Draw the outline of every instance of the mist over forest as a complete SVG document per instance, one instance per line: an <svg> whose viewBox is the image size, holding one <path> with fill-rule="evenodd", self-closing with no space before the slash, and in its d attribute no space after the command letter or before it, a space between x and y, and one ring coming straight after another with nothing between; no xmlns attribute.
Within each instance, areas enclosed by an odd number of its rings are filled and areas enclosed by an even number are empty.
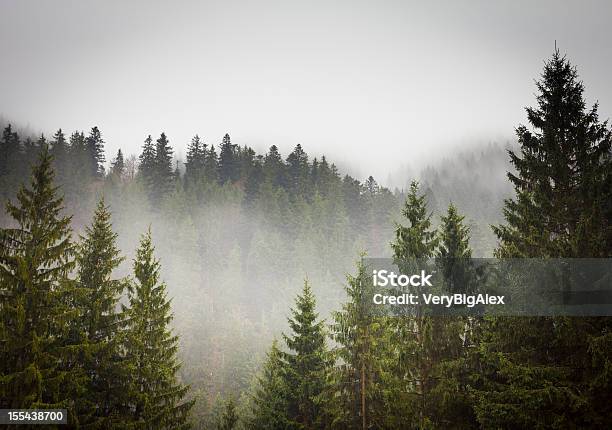
<svg viewBox="0 0 612 430"><path fill-rule="evenodd" d="M261 155L248 148L233 145L229 136L217 142L198 136L180 151L187 154L187 161L171 157L178 150L165 141L167 178L144 178L142 154L114 155L104 153L104 138L101 131L65 133L59 130L54 136L19 135L5 124L3 142L17 139L30 149L16 166L21 170L12 180L27 180L29 168L43 145L48 144L55 155L57 178L75 234L81 234L90 220L101 196L110 209L119 249L126 258L117 271L117 276L128 276L140 236L150 227L175 317L172 325L181 338L182 377L201 398L194 412L208 420L216 401L247 390L271 340L287 329L288 309L307 278L319 301L318 311L324 319L344 300L345 277L363 251L374 257L390 256L395 222L401 222L401 208L408 187L392 190L379 186L373 177L357 180L338 170L331 159L311 157L300 146L289 154L278 154L276 147ZM509 166L506 146L496 143L446 156L438 163L429 165L416 177L404 177L405 184L419 179L429 201L436 225L451 201L468 217L475 256L491 256L496 241L488 225L501 222L500 210L511 189L505 178ZM14 199L17 182L2 187L2 200ZM211 143L221 153L219 160L211 158ZM98 150L94 155L87 151L95 146ZM3 224L11 223L3 213Z"/></svg>
<svg viewBox="0 0 612 430"><path fill-rule="evenodd" d="M48 129L48 118L0 117L0 409L66 409L69 428L114 429L415 429L612 428L612 316L430 316L416 311L390 316L366 313L363 298L372 297L372 280L363 257L389 257L406 275L412 261L436 261L444 284L465 295L480 279L472 258L511 259L609 259L612 255L612 130L586 92L577 67L557 47L541 66L535 61L529 67L536 94L520 93L521 107L496 95L501 80L482 81L482 124L473 125L475 114L462 104L477 98L470 85L452 85L442 79L425 82L412 101L407 90L390 85L382 98L359 99L354 111L318 117L320 87L296 86L309 104L303 109L319 119L319 136L331 131L330 141L342 135L341 125L352 124L350 136L361 139L352 146L349 138L324 152L326 140L278 145L279 137L295 126L297 139L318 133L290 122L272 96L262 107L261 123L249 116L259 106L236 106L236 118L243 120L240 136L196 134L187 139L178 126L195 117L192 88L181 88L175 107L185 102L185 118L169 120L176 135L165 133L164 119L149 111L147 121L122 119L131 133L136 124L155 124L156 129L142 129L140 142L127 142L115 118L107 121L114 135L96 122L104 103L72 117L92 122L87 129L74 129L68 120L45 135L31 130ZM482 137L470 143L459 137L444 148L452 132L439 125L454 108L462 126L504 135L498 124L514 123L514 138ZM328 84L330 98L348 107L357 97L351 75L331 59L331 74L347 85ZM400 124L383 135L396 138L406 131L408 113L421 136L438 127L424 146L413 135L387 146L371 141L376 124ZM377 87L388 76L402 76L399 60L398 70L367 63ZM218 123L205 130L226 127L234 105L219 96ZM270 78L256 66L253 80L227 79L243 91ZM271 125L270 117L282 124L282 133L272 130L264 152L260 127ZM482 71L457 65L457 75L475 79ZM499 119L491 100L517 113ZM354 120L370 109L375 120L365 125ZM244 136L247 128L257 130L253 145ZM371 166L355 162L376 154ZM403 98L415 104L394 109ZM108 83L109 97L121 91ZM337 153L369 149L340 158ZM122 87L130 79L114 76ZM388 168L381 169L380 160L390 159ZM421 68L435 75L438 67Z"/></svg>

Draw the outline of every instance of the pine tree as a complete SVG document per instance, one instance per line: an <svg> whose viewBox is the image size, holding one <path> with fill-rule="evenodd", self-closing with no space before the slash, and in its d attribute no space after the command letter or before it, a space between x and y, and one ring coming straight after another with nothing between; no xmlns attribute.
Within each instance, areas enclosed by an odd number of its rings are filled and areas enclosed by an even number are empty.
<svg viewBox="0 0 612 430"><path fill-rule="evenodd" d="M169 325L173 317L171 310L171 303L167 298L165 284L159 280L161 267L159 261L155 259L150 229L142 238L133 265L135 280L134 284L129 286L128 292L129 308L124 309L127 319L127 329L125 346L126 358L130 365L130 408L132 415L131 420L146 428L157 429L181 429L190 427L187 421L193 402L183 400L190 387L180 384L177 380L177 373L180 367L177 357L178 337L172 334Z"/></svg>
<svg viewBox="0 0 612 430"><path fill-rule="evenodd" d="M325 386L325 375L327 363L325 340L326 335L324 331L323 321L317 321L318 315L315 310L316 302L309 285L306 281L301 294L297 296L295 308L291 312L293 317L288 320L291 331L291 335L283 335L290 352L285 355L289 401L289 419L294 422L296 428L310 429L317 427L317 419L320 415L320 409L319 400Z"/></svg>
<svg viewBox="0 0 612 430"><path fill-rule="evenodd" d="M104 174L104 164L105 160L104 151L104 141L102 138L101 133L98 127L93 127L85 141L85 146L87 151L91 177L102 177Z"/></svg>
<svg viewBox="0 0 612 430"><path fill-rule="evenodd" d="M81 411L85 416L80 421L96 428L109 428L113 422L121 422L124 418L121 408L125 401L125 381L128 376L127 364L121 355L121 347L123 324L123 316L118 311L119 302L127 283L125 279L113 279L112 275L123 259L116 246L117 234L112 231L111 215L102 198L98 204L91 226L86 227L85 232L78 247L77 260L77 280L78 294L75 298L75 304L80 313L79 318L73 323L81 338L80 342L86 345L85 352L81 364L89 378L85 395L80 397Z"/></svg>
<svg viewBox="0 0 612 430"><path fill-rule="evenodd" d="M74 248L71 241L70 218L62 215L62 198L57 196L57 188L53 184L52 158L47 147L43 147L38 163L33 167L30 188L22 187L17 195L17 204L7 203L7 211L16 223L16 228L1 229L0 266L0 311L2 340L0 348L1 389L0 402L6 408L30 408L61 407L70 409L70 422L74 423L74 399L82 392L83 374L68 363L75 363L81 345L68 344L69 322L78 315L68 299L74 294L74 285L68 277L74 266Z"/></svg>
<svg viewBox="0 0 612 430"><path fill-rule="evenodd" d="M223 184L228 181L234 182L239 179L239 165L236 152L235 145L232 144L229 134L225 134L220 147L219 162L219 183Z"/></svg>
<svg viewBox="0 0 612 430"><path fill-rule="evenodd" d="M252 410L250 411L251 415L249 422L249 427L255 429L261 429L280 430L290 428L290 423L288 414L289 410L287 378L287 371L282 352L278 348L277 340L274 340L262 369L261 373L257 378L256 387L251 397Z"/></svg>
<svg viewBox="0 0 612 430"><path fill-rule="evenodd" d="M610 151L612 136L607 124L598 122L597 105L587 112L583 96L584 88L575 68L556 50L548 62L538 83L537 107L526 109L533 131L522 125L517 128L521 154L510 151L510 158L517 172L507 174L515 189L515 198L506 201L504 211L506 224L493 229L501 241L495 255L507 258L607 257L612 255L609 225L604 216L610 197L610 188L605 179L610 171ZM609 339L612 326L612 318L525 317L521 318L499 318L489 318L480 348L483 367L483 386L476 394L476 411L481 426L497 428L511 426L539 428L550 427L563 428L610 427L612 423L609 404L603 405L598 399L612 397L610 372L612 349Z"/></svg>

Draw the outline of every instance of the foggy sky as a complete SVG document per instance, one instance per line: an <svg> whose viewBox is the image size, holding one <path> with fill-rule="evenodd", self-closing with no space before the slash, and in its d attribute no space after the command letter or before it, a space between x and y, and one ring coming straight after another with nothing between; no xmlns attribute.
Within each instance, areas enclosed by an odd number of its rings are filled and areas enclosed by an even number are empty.
<svg viewBox="0 0 612 430"><path fill-rule="evenodd" d="M605 1L450 1L446 2L372 1L107 1L0 1L0 116L49 134L61 126L66 132L99 126L107 143L107 158L111 158L120 146L126 154L138 153L146 135L165 131L180 156L195 132L216 145L227 131L235 144L248 144L263 153L270 144L277 144L285 157L298 142L312 155L324 153L342 165L358 166L357 175L374 174L384 182L389 171L425 153L441 155L445 146L512 138L515 125L526 120L523 106L534 104L534 80L554 48L554 40L578 67L589 103L599 99L601 117L608 118L612 112L612 87L609 80L612 57L610 23L612 3Z"/></svg>

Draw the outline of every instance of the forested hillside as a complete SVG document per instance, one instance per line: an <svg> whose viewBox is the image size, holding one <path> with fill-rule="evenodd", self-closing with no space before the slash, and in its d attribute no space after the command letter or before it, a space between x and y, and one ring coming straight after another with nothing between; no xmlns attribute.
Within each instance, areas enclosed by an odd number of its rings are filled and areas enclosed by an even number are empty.
<svg viewBox="0 0 612 430"><path fill-rule="evenodd" d="M186 160L177 160L170 135L144 135L140 154L106 153L102 130L66 132L59 128L52 136L24 136L7 124L0 140L0 195L8 210L1 215L2 247L0 258L2 407L67 406L73 421L96 428L116 428L133 423L151 428L275 428L514 428L608 427L612 424L611 323L609 318L574 319L568 318L508 319L372 318L358 306L370 279L358 261L363 252L371 256L391 256L400 264L412 258L491 256L508 257L610 257L612 253L612 175L609 125L598 120L596 106L588 111L575 69L556 51L541 77L536 107L527 110L530 127L518 126L518 146L492 145L448 155L407 180L405 189L388 190L371 177L360 180L339 171L325 156L310 156L300 144L285 156L273 145L264 155L233 143L228 134L217 142L197 135L186 145Z"/></svg>

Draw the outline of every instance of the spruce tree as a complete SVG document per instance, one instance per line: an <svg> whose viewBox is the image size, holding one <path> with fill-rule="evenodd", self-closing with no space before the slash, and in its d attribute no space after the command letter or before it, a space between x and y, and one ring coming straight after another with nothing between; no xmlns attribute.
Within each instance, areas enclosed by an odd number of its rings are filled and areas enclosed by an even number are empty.
<svg viewBox="0 0 612 430"><path fill-rule="evenodd" d="M57 173L58 181L62 185L68 178L68 174L67 170L69 166L67 165L68 151L68 143L62 129L57 129L59 130L55 133L51 142L51 154L53 158L54 171Z"/></svg>
<svg viewBox="0 0 612 430"><path fill-rule="evenodd" d="M85 141L85 146L87 151L91 177L102 177L104 174L104 164L105 160L104 151L104 141L102 138L101 133L98 127L93 127Z"/></svg>
<svg viewBox="0 0 612 430"><path fill-rule="evenodd" d="M305 196L307 192L308 181L309 177L309 171L308 156L305 152L299 143L287 157L287 167L288 191L290 191L292 196Z"/></svg>
<svg viewBox="0 0 612 430"><path fill-rule="evenodd" d="M217 425L217 430L233 430L236 426L238 422L238 417L236 409L236 405L233 397L229 397L229 399L225 402L221 416L219 418Z"/></svg>
<svg viewBox="0 0 612 430"><path fill-rule="evenodd" d="M429 415L431 408L431 392L437 380L435 369L438 358L436 352L446 340L441 334L444 329L444 322L438 318L424 315L418 307L416 312L399 315L392 320L398 343L398 354L393 373L396 377L393 388L404 401L392 405L394 409L391 415L395 421L393 425L427 427L431 422ZM395 240L392 244L394 262L402 274L410 274L427 266L428 260L434 256L439 240L431 224L431 215L428 211L425 195L420 194L419 183L412 181L402 213L409 225L396 224Z"/></svg>
<svg viewBox="0 0 612 430"><path fill-rule="evenodd" d="M205 152L204 161L204 172L206 179L208 183L215 183L219 181L219 168L218 157L215 150L214 145L211 145L210 149Z"/></svg>
<svg viewBox="0 0 612 430"><path fill-rule="evenodd" d="M172 163L173 152L165 133L161 133L160 138L156 140L155 155L154 174L153 179L154 189L152 190L155 203L159 204L163 198L167 196L173 188L174 177L175 179Z"/></svg>
<svg viewBox="0 0 612 430"><path fill-rule="evenodd" d="M469 316L438 316L432 325L435 331L431 334L435 337L428 346L427 354L434 363L431 374L434 381L431 387L426 413L428 420L437 428L473 428L477 426L471 402L471 394L469 390L473 382L473 374L478 372L477 357L474 351L478 340L476 336L479 319ZM456 207L451 202L445 216L441 216L441 222L439 236L439 246L435 254L437 267L441 274L445 294L465 293L469 294L474 292L477 280L475 268L471 259L472 253L469 242L469 229L464 223L465 216L460 215Z"/></svg>
<svg viewBox="0 0 612 430"><path fill-rule="evenodd" d="M78 316L77 310L70 305L70 298L74 293L74 284L68 277L74 266L74 247L71 241L70 218L62 215L62 199L53 183L52 159L47 147L43 147L38 163L33 167L30 188L21 187L17 195L17 203L7 203L7 213L15 220L16 227L0 230L0 271L2 338L0 345L1 393L0 402L4 408L69 408L70 423L75 424L74 409L74 399L83 392L84 376L75 364L81 345L67 343L70 326L69 322Z"/></svg>
<svg viewBox="0 0 612 430"><path fill-rule="evenodd" d="M280 186L287 187L286 174L286 167L276 145L272 145L265 156L264 161L264 170L266 174L266 180L275 186Z"/></svg>
<svg viewBox="0 0 612 430"><path fill-rule="evenodd" d="M287 371L282 352L280 351L276 340L274 340L266 359L261 372L257 377L256 385L251 397L251 415L248 423L250 428L257 429L284 430L290 427L289 412L289 397L287 381Z"/></svg>
<svg viewBox="0 0 612 430"><path fill-rule="evenodd" d="M599 123L596 104L588 111L583 96L584 88L575 68L557 49L547 63L538 83L537 107L525 109L532 129L522 125L517 128L521 153L510 152L511 161L517 172L507 174L515 189L515 198L507 200L504 207L505 225L493 227L501 242L495 255L507 258L609 257L612 253L609 225L604 216L610 197L610 188L606 178L610 171L610 151L612 136L606 123ZM483 367L482 388L476 392L476 412L481 425L485 427L589 427L606 428L612 425L609 403L604 405L599 399L612 397L610 371L612 352L609 340L612 323L610 317L600 318L538 317L504 318L489 318L480 348Z"/></svg>
<svg viewBox="0 0 612 430"><path fill-rule="evenodd" d="M121 150L122 149L119 149L116 158L112 161L111 168L111 173L115 175L119 178L122 178L124 174L125 170L125 162L123 154Z"/></svg>
<svg viewBox="0 0 612 430"><path fill-rule="evenodd" d="M142 236L133 266L135 281L128 289L129 308L125 308L127 328L125 344L126 358L130 366L129 389L131 420L140 426L151 429L178 429L189 428L188 416L194 402L183 400L189 388L176 380L180 364L177 357L178 347L178 336L173 335L169 326L172 319L171 304L167 297L165 284L160 281L160 263L154 256L154 250L150 230Z"/></svg>
<svg viewBox="0 0 612 430"><path fill-rule="evenodd" d="M383 428L388 420L384 382L387 378L386 374L389 370L389 358L391 354L388 329L385 319L376 315L370 304L374 289L369 272L363 262L359 261L356 276L347 275L347 302L343 304L341 310L333 313L333 322L330 327L331 337L337 346L334 350L335 365L329 376L329 383L324 395L325 403L325 415L330 417L329 428L356 429Z"/></svg>
<svg viewBox="0 0 612 430"><path fill-rule="evenodd" d="M203 143L198 135L195 135L188 146L185 168L185 183L187 187L197 185L204 178L204 174L206 151L207 145Z"/></svg>
<svg viewBox="0 0 612 430"><path fill-rule="evenodd" d="M80 314L78 319L73 323L85 347L81 365L89 378L86 393L79 400L84 417L80 421L96 428L107 428L126 419L121 409L126 400L125 381L128 375L127 364L122 356L123 317L118 308L120 299L127 284L126 280L113 278L113 274L123 259L116 245L117 234L112 231L111 215L102 198L98 204L91 225L87 227L78 247L77 260L77 281L78 293L75 297L75 304Z"/></svg>
<svg viewBox="0 0 612 430"><path fill-rule="evenodd" d="M225 135L220 146L219 161L219 181L221 185L228 181L234 182L239 179L239 174L240 172L235 145L232 144L229 134L225 134Z"/></svg>
<svg viewBox="0 0 612 430"><path fill-rule="evenodd" d="M20 137L17 132L13 131L11 124L4 128L0 142L0 196L3 202L10 198L14 197L14 192L18 187L23 176L23 171L29 169L28 165L29 161L25 157Z"/></svg>
<svg viewBox="0 0 612 430"><path fill-rule="evenodd" d="M285 354L289 400L289 419L294 422L296 428L311 429L317 427L317 418L321 415L320 398L325 386L325 374L327 363L325 340L326 335L324 330L323 321L317 321L318 315L315 310L316 302L309 285L306 281L301 294L297 296L295 308L291 310L292 316L288 321L292 334L283 336L290 352Z"/></svg>

